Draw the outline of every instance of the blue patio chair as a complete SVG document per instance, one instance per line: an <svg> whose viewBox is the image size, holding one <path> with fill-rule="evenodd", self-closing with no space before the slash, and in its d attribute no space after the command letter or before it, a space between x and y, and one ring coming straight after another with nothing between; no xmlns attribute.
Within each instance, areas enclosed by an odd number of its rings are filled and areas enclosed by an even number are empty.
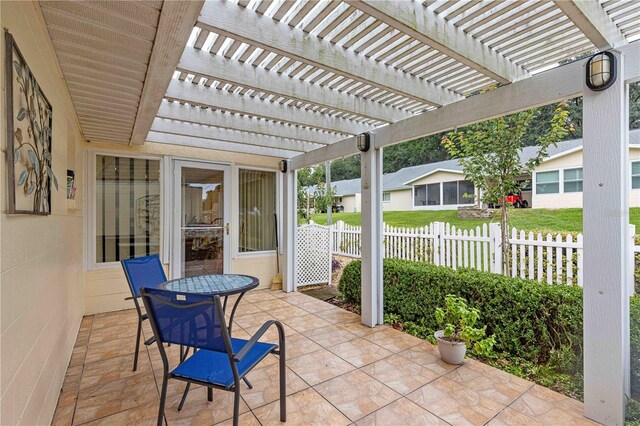
<svg viewBox="0 0 640 426"><path fill-rule="evenodd" d="M148 256L128 259L121 261L122 266L129 285L132 296L124 300L133 300L138 316L138 324L133 368L133 372L137 370L137 365L143 321L148 319L147 314L142 312L141 306L138 301L140 297L140 289L143 287L155 287L160 284L167 281L165 273L158 255L157 254ZM145 342L146 346L152 344L154 340L153 337Z"/></svg>
<svg viewBox="0 0 640 426"><path fill-rule="evenodd" d="M279 355L280 421L286 422L286 374L284 329L281 323L275 320L268 321L248 340L231 338L225 320L224 312L219 296L175 292L154 288L142 288L141 295L163 361L163 379L157 425L162 426L163 420L168 378L185 381L187 385L178 409L182 407L191 383L213 388L234 392L234 408L233 425L238 426L241 381L258 363L271 353ZM163 342L196 349L195 353L171 370ZM279 341L277 345L258 341L273 324L278 328Z"/></svg>

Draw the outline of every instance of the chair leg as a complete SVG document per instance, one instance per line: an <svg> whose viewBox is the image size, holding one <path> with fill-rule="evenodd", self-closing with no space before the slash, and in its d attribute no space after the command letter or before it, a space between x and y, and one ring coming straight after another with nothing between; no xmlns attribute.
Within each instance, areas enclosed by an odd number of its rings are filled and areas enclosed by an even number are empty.
<svg viewBox="0 0 640 426"><path fill-rule="evenodd" d="M243 380L249 389L253 389L253 385L252 384L248 379L246 376L242 378L244 379Z"/></svg>
<svg viewBox="0 0 640 426"><path fill-rule="evenodd" d="M279 362L280 396L280 422L286 422L286 366L284 341L280 346Z"/></svg>
<svg viewBox="0 0 640 426"><path fill-rule="evenodd" d="M209 387L207 390L207 397L209 402L212 402L213 400L213 388Z"/></svg>
<svg viewBox="0 0 640 426"><path fill-rule="evenodd" d="M138 327L137 331L136 344L134 358L133 371L135 372L137 369L138 358L140 343L142 328L142 321L139 317L138 322Z"/></svg>
<svg viewBox="0 0 640 426"><path fill-rule="evenodd" d="M164 372L163 379L162 388L160 398L159 411L158 415L157 426L162 426L163 422L164 414L165 401L166 399L168 379L166 371Z"/></svg>
<svg viewBox="0 0 640 426"><path fill-rule="evenodd" d="M238 383L236 383L234 394L234 409L233 422L233 426L238 426L239 416L240 391L240 387Z"/></svg>
<svg viewBox="0 0 640 426"><path fill-rule="evenodd" d="M187 383L187 384L183 393L181 400L177 409L179 411L181 411L186 400L190 387L190 384L192 383Z"/></svg>

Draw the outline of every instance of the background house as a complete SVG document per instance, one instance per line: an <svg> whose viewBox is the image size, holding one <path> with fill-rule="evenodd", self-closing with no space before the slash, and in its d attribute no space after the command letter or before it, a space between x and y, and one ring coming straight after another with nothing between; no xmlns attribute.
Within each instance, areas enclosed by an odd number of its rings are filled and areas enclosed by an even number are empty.
<svg viewBox="0 0 640 426"><path fill-rule="evenodd" d="M474 199L464 195L469 194L479 196L472 183L464 179L463 170L456 159L403 168L383 176L383 210L389 211L432 210L454 210L474 203ZM549 149L547 158L534 171L532 175L522 175L521 179L527 182L522 191L522 197L531 208L582 208L582 187L583 171L582 138L561 142ZM640 128L629 132L631 182L630 207L640 207ZM344 206L344 212L360 212L360 178L341 181L331 182L337 191L335 204ZM536 155L537 147L524 147L521 157L523 163Z"/></svg>

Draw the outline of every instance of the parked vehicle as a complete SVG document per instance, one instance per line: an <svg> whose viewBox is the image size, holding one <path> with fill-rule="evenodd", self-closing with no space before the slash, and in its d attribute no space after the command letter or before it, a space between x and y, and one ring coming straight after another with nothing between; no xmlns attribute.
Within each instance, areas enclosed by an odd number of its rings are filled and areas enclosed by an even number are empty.
<svg viewBox="0 0 640 426"><path fill-rule="evenodd" d="M516 208L527 208L529 205L527 200L523 199L521 193L515 193L507 195L506 200L506 204L512 206ZM494 206L494 203L489 203L489 208L493 208L500 207L502 203L503 199L500 199L498 204Z"/></svg>

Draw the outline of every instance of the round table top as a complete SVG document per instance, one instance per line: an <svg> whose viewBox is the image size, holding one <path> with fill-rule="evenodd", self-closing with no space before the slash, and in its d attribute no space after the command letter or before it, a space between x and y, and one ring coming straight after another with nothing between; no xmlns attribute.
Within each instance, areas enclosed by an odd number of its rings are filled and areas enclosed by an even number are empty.
<svg viewBox="0 0 640 426"><path fill-rule="evenodd" d="M259 285L259 280L255 277L245 275L231 274L216 274L212 275L203 275L176 279L163 283L157 287L177 292L205 294L225 296L242 293L255 288Z"/></svg>

